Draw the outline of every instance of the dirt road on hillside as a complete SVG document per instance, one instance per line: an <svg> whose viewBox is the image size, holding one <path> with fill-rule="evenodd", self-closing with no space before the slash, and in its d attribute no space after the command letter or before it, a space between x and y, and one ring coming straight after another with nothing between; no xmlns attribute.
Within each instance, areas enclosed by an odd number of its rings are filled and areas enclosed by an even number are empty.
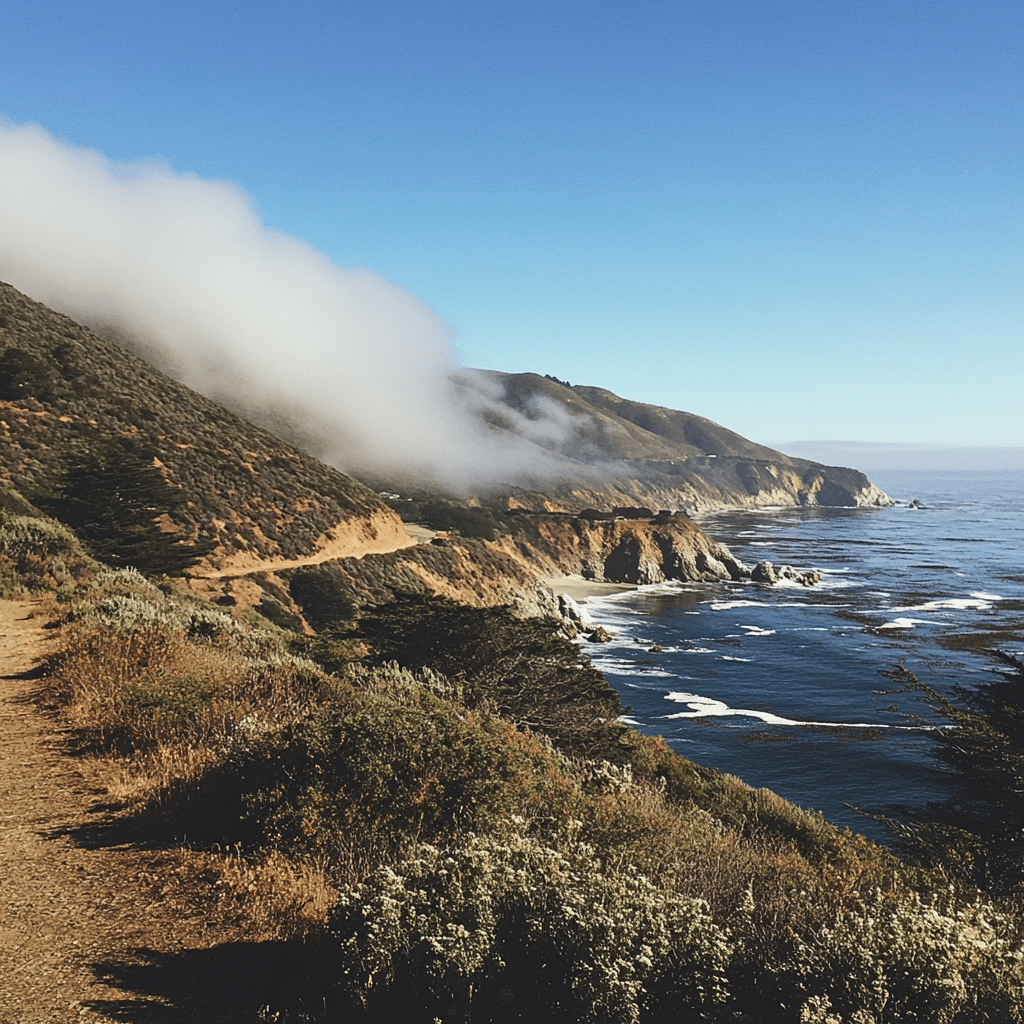
<svg viewBox="0 0 1024 1024"><path fill-rule="evenodd" d="M165 898L167 854L103 839L103 798L84 779L78 761L65 751L66 734L34 704L35 681L25 676L55 643L34 602L0 601L0 1024L113 1020L149 1024L236 1024L255 1021L262 975L266 975L273 944L247 943L234 927L205 920L201 908L183 908L179 900Z"/></svg>

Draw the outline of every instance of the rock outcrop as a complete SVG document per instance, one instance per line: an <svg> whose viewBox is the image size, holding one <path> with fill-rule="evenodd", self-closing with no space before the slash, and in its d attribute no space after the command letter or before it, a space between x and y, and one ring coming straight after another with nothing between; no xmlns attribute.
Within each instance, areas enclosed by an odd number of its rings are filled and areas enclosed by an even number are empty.
<svg viewBox="0 0 1024 1024"><path fill-rule="evenodd" d="M668 580L709 581L749 579L750 572L726 547L707 536L696 523L684 516L662 514L649 520L594 520L564 515L524 514L518 516L514 534L492 543L548 575L577 575L592 581L637 584L651 584Z"/></svg>

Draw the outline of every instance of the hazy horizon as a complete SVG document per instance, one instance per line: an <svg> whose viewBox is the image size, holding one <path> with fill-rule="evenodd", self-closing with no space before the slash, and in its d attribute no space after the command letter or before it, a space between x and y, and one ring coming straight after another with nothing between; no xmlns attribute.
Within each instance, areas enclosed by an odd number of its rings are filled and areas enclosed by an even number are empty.
<svg viewBox="0 0 1024 1024"><path fill-rule="evenodd" d="M765 442L772 448L794 457L807 459L829 465L845 466L857 469L867 474L881 470L995 471L1024 471L1024 446L961 446L890 442L822 441L797 441L793 442Z"/></svg>

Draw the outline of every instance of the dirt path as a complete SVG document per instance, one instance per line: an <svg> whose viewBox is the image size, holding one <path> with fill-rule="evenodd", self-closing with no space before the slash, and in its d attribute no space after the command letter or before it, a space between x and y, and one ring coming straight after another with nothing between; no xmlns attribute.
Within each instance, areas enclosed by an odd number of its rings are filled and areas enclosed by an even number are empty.
<svg viewBox="0 0 1024 1024"><path fill-rule="evenodd" d="M188 570L188 576L199 579L219 579L249 575L258 572L274 572L317 565L330 561L351 557L360 558L368 554L387 554L423 543L435 536L437 532L424 527L401 524L399 528L389 531L383 529L370 538L353 536L348 534L325 541L315 552L297 559L262 560L247 554L235 554L228 557L223 565L217 566L202 562Z"/></svg>
<svg viewBox="0 0 1024 1024"><path fill-rule="evenodd" d="M188 910L161 895L167 858L156 852L86 841L104 817L100 797L83 778L75 759L63 751L65 735L32 701L36 682L23 677L54 643L33 602L0 601L0 1023L5 1024L113 1020L152 1024L211 1024L255 1020L251 999L240 1000L233 984L247 986L238 972L259 962L251 947L229 928L202 920L202 909ZM238 1003L250 1004L243 1015Z"/></svg>

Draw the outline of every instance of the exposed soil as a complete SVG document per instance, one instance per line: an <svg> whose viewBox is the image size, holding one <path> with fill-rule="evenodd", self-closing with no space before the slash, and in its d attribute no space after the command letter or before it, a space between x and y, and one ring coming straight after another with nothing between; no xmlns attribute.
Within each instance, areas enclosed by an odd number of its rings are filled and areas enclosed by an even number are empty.
<svg viewBox="0 0 1024 1024"><path fill-rule="evenodd" d="M258 1007L279 997L266 986L281 978L284 962L296 952L281 943L250 943L232 923L207 919L208 905L174 885L174 851L147 850L122 838L103 838L111 813L84 774L81 763L67 751L67 734L37 706L37 686L31 670L55 643L36 602L0 601L0 1020L5 1024L112 1020L151 1024L238 1024L260 1020Z"/></svg>
<svg viewBox="0 0 1024 1024"><path fill-rule="evenodd" d="M273 572L319 564L337 559L393 552L422 541L422 537L409 530L395 514L375 514L347 523L339 523L319 539L313 552L306 556L293 559L263 559L249 553L237 552L211 556L187 571L188 575L195 578L211 579L242 576L258 572Z"/></svg>

